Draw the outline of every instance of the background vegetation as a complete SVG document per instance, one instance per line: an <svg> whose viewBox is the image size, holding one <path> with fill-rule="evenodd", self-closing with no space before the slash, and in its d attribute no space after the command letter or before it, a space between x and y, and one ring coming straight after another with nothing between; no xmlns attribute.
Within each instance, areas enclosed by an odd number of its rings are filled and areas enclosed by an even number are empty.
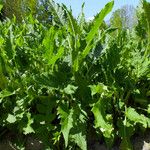
<svg viewBox="0 0 150 150"><path fill-rule="evenodd" d="M1 2L0 8L1 10L0 35L0 124L1 136L2 138L6 131L13 132L25 135L32 134L40 138L44 144L46 149L80 149L84 150L89 149L89 143L91 136L104 141L110 149L114 145L116 141L120 140L120 149L125 150L133 149L130 139L137 132L143 132L150 127L150 28L150 4L144 0L136 11L137 17L131 26L127 20L128 16L124 16L125 7L121 10L115 11L109 24L104 22L105 16L112 10L114 2L110 1L90 23L85 20L83 9L77 19L74 18L71 11L67 9L65 5L59 5L51 1L33 1L28 1L14 0L10 1L6 0ZM25 149L24 144L18 144L18 149ZM23 135L23 140L27 137Z"/></svg>

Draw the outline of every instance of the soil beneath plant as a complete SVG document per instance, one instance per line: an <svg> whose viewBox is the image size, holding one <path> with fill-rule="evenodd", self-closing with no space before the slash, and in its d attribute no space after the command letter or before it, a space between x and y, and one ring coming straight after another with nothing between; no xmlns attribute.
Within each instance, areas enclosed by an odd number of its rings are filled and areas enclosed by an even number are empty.
<svg viewBox="0 0 150 150"><path fill-rule="evenodd" d="M148 131L147 131L143 134L137 134L132 137L131 142L132 140L132 145L134 150L150 150L150 130ZM32 136L28 136L25 142L19 143L26 146L25 150L45 150L44 146L40 140L39 139ZM0 150L21 150L15 146L12 141L14 141L16 139L16 135L12 134L8 134L3 137L0 142ZM89 142L88 150L110 150L110 149L107 148L106 145L98 141L91 138L91 142ZM116 143L116 144L111 150L120 150L119 145L120 142ZM21 139L23 137L18 137L18 135L17 134L17 139Z"/></svg>

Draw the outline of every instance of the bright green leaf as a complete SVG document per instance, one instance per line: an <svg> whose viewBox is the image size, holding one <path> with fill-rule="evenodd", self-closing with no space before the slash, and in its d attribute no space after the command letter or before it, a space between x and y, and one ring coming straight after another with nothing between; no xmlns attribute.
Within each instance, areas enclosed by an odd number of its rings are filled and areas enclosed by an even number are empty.
<svg viewBox="0 0 150 150"><path fill-rule="evenodd" d="M86 38L87 44L87 45L82 53L82 59L86 57L89 52L91 48L91 42L94 38L94 37L98 32L99 28L103 22L104 19L108 13L110 13L113 7L114 3L114 1L112 1L107 4L106 5L101 11L99 14L97 19L95 20L94 21L94 25L91 30L88 34Z"/></svg>
<svg viewBox="0 0 150 150"><path fill-rule="evenodd" d="M149 103L147 111L149 115L150 113L150 105Z"/></svg>
<svg viewBox="0 0 150 150"><path fill-rule="evenodd" d="M3 6L3 5L0 4L0 12L2 10Z"/></svg>
<svg viewBox="0 0 150 150"><path fill-rule="evenodd" d="M89 87L91 88L92 96L98 93L98 94L102 94L103 92L108 91L107 86L103 85L105 84L100 83L97 85L90 85Z"/></svg>
<svg viewBox="0 0 150 150"><path fill-rule="evenodd" d="M74 94L78 87L77 87L73 85L71 85L69 84L64 90L64 92L67 94L71 94L69 95Z"/></svg>
<svg viewBox="0 0 150 150"><path fill-rule="evenodd" d="M26 126L26 127L23 128L24 133L23 131L23 133L26 135L31 133L35 133L35 132L31 126L31 123L32 125L34 121L31 117L31 114L29 113L27 113L28 122Z"/></svg>
<svg viewBox="0 0 150 150"><path fill-rule="evenodd" d="M88 35L86 39L87 39L87 42L91 42L93 39L95 35L95 33L96 35L98 31L99 29L99 28L103 22L104 19L108 13L110 13L113 7L114 3L114 1L110 1L112 2L107 3L103 9L102 9L97 18L94 22L94 25Z"/></svg>
<svg viewBox="0 0 150 150"><path fill-rule="evenodd" d="M92 109L93 115L94 113L95 123L95 127L100 129L106 139L110 139L109 140L111 143L112 145L113 137L113 129L114 131L112 124L109 123L106 118L106 114L105 112L104 105L103 101L105 100L99 99L97 103L95 103Z"/></svg>
<svg viewBox="0 0 150 150"><path fill-rule="evenodd" d="M8 116L6 120L7 121L10 123L15 123L16 121L16 117L14 115L8 114Z"/></svg>
<svg viewBox="0 0 150 150"><path fill-rule="evenodd" d="M147 128L147 120L145 116L143 115L141 115L138 113L137 112L134 108L129 107L129 109L128 107L125 113L126 117L131 121L136 122L134 123L139 123L143 124L144 127Z"/></svg>
<svg viewBox="0 0 150 150"><path fill-rule="evenodd" d="M15 94L15 92L11 92L6 90L4 90L0 92L0 99L2 99L6 97L8 97Z"/></svg>
<svg viewBox="0 0 150 150"><path fill-rule="evenodd" d="M87 150L87 146L86 137L84 134L83 136L81 132L73 135L71 135L72 140L82 149L80 150Z"/></svg>
<svg viewBox="0 0 150 150"><path fill-rule="evenodd" d="M67 110L69 109L65 106L60 107L62 106L58 107L58 113L60 114L61 120L61 131L63 134L65 141L65 145L67 148L68 143L68 139L70 130L73 126L73 109Z"/></svg>

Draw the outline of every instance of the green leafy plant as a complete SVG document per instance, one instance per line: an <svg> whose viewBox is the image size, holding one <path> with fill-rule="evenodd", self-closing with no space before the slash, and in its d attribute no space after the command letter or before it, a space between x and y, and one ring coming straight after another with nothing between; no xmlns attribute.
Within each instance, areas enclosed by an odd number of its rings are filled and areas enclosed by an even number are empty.
<svg viewBox="0 0 150 150"><path fill-rule="evenodd" d="M64 5L58 5L52 1L49 1L49 8L51 8L52 20L52 24L48 25L44 23L40 22L31 15L23 20L23 24L17 23L15 17L11 20L8 19L0 23L0 103L0 110L1 114L0 125L2 129L6 128L24 135L33 134L39 137L42 141L47 149L81 149L85 150L89 148L88 138L90 130L93 130L106 144L110 148L114 145L117 138L121 139L120 149L132 149L132 145L130 139L139 127L142 130L150 127L149 111L150 81L150 66L149 49L144 44L149 39L139 38L139 34L136 34L134 29L130 30L123 29L117 34L110 34L118 29L105 26L103 26L105 16L112 10L114 1L109 2L94 19L91 23L85 21L83 9L78 19L74 18L71 11Z"/></svg>

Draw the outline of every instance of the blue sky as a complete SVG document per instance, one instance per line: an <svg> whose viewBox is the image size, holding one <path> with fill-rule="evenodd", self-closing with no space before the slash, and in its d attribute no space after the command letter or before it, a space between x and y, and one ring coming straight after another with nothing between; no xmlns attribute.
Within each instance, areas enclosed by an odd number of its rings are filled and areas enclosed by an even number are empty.
<svg viewBox="0 0 150 150"><path fill-rule="evenodd" d="M92 17L98 13L105 5L106 3L110 1L111 0L56 0L56 2L63 3L67 6L70 7L70 5L73 11L73 15L76 17L77 17L81 10L82 3L85 2L84 12L87 19ZM113 11L119 8L120 8L125 5L133 5L135 7L139 4L139 0L115 0L115 4L113 10ZM106 18L107 21L110 17L112 13L110 13ZM149 1L150 1L150 0L147 0Z"/></svg>

